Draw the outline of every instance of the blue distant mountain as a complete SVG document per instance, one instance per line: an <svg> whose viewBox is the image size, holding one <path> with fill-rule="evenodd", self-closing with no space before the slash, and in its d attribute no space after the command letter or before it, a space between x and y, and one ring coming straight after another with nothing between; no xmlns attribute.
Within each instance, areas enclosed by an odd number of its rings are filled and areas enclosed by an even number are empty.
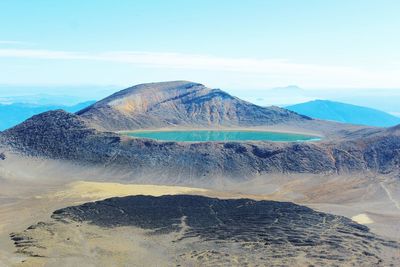
<svg viewBox="0 0 400 267"><path fill-rule="evenodd" d="M20 123L34 115L47 111L52 110L62 109L69 112L75 112L89 106L96 101L89 101L83 102L72 106L58 105L41 105L25 103L0 104L0 131L1 131L14 126Z"/></svg>
<svg viewBox="0 0 400 267"><path fill-rule="evenodd" d="M315 100L309 102L288 106L286 108L297 113L314 118L341 122L346 123L374 126L387 127L400 124L400 118L379 110L355 105L325 100Z"/></svg>

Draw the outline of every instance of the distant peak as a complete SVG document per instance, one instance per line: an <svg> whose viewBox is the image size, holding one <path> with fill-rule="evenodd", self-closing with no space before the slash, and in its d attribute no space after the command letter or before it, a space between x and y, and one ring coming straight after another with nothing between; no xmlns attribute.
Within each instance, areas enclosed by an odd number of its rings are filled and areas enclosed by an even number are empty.
<svg viewBox="0 0 400 267"><path fill-rule="evenodd" d="M338 103L342 104L340 102L330 101L332 100L320 99L316 99L308 102L323 103Z"/></svg>
<svg viewBox="0 0 400 267"><path fill-rule="evenodd" d="M289 85L285 88L292 89L301 89L299 86L295 85Z"/></svg>
<svg viewBox="0 0 400 267"><path fill-rule="evenodd" d="M289 86L277 87L272 89L272 90L277 91L302 91L303 89L296 85L287 85Z"/></svg>

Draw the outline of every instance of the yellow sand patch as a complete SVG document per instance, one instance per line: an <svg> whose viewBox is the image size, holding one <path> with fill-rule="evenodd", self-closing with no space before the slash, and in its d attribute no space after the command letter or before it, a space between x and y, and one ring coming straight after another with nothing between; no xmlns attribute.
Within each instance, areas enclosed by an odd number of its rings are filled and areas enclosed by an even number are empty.
<svg viewBox="0 0 400 267"><path fill-rule="evenodd" d="M93 182L79 181L68 184L66 190L56 192L51 196L59 198L79 198L100 199L118 196L139 195L150 195L155 196L181 194L198 194L206 192L208 191L204 189L175 186L150 185L132 184L109 183L105 182Z"/></svg>
<svg viewBox="0 0 400 267"><path fill-rule="evenodd" d="M370 218L365 214L359 214L357 215L352 217L351 219L356 222L360 224L369 224L374 223L372 219Z"/></svg>
<svg viewBox="0 0 400 267"><path fill-rule="evenodd" d="M135 112L139 112L144 111L146 110L148 106L148 102L146 99L142 98L126 98L128 99L114 101L110 103L113 107L113 108L121 112L121 113L130 114Z"/></svg>
<svg viewBox="0 0 400 267"><path fill-rule="evenodd" d="M129 113L134 111L138 108L133 101L128 101L128 100L123 102L118 105L114 106L115 109L123 113Z"/></svg>

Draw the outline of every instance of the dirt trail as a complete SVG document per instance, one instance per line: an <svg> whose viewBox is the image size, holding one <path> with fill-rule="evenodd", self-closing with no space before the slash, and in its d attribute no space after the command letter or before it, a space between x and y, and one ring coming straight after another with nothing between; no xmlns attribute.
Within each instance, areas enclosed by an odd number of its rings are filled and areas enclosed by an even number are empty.
<svg viewBox="0 0 400 267"><path fill-rule="evenodd" d="M380 185L385 192L388 198L392 203L393 201L393 203L398 210L400 210L400 204L398 200L394 199L390 191L386 186L384 183L385 182L380 182Z"/></svg>

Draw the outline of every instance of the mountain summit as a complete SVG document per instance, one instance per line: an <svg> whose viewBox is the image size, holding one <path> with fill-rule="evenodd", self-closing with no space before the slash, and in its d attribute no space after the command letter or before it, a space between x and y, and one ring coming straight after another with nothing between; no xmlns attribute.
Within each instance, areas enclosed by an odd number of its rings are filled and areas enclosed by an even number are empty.
<svg viewBox="0 0 400 267"><path fill-rule="evenodd" d="M270 125L286 122L312 120L307 117L288 110L276 107L260 107L232 96L221 90L208 88L201 84L187 81L175 81L171 82L151 83L137 85L118 92L76 113L83 118L106 130L128 130L144 128L157 128L175 126L209 127L216 126L247 126Z"/></svg>

